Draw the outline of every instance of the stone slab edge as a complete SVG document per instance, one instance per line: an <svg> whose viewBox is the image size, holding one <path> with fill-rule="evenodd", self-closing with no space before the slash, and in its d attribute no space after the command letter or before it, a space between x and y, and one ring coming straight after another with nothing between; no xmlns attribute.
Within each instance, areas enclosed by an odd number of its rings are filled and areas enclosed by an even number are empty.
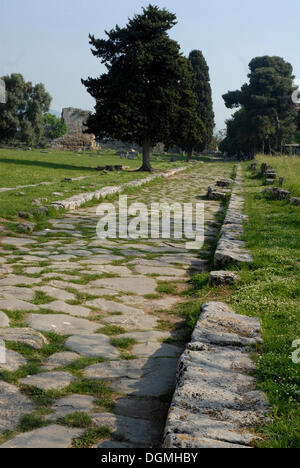
<svg viewBox="0 0 300 468"><path fill-rule="evenodd" d="M243 213L244 205L244 199L240 194L243 182L241 165L237 165L237 172L235 181L225 219L221 231L214 258L214 265L221 268L231 264L250 263L253 261L253 257L245 247L245 243L239 239L244 231L243 227L244 217Z"/></svg>
<svg viewBox="0 0 300 468"><path fill-rule="evenodd" d="M159 178L167 178L172 176L187 169L189 167L180 167L178 168L172 169L162 173L151 175L144 179L132 181L118 186L108 186L98 190L94 192L88 192L79 194L71 197L65 200L62 200L51 203L51 206L56 207L57 209L61 208L67 210L73 210L94 199L97 200L104 199L108 196L123 192L127 188L135 187L139 187Z"/></svg>
<svg viewBox="0 0 300 468"><path fill-rule="evenodd" d="M257 390L256 382L253 376L255 364L249 355L256 343L261 343L260 328L260 323L258 319L236 314L227 304L216 302L210 302L202 306L202 312L191 339L179 361L177 372L177 384L169 412L165 429L163 448L251 448L256 437L253 429L267 421L269 406L264 394Z"/></svg>

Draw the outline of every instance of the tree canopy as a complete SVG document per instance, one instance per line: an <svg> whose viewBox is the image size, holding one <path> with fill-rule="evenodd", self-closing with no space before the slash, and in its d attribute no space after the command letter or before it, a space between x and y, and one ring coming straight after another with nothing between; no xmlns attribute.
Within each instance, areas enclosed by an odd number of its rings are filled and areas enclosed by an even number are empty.
<svg viewBox="0 0 300 468"><path fill-rule="evenodd" d="M237 112L227 122L227 136L221 145L220 149L231 154L244 154L250 158L254 156L257 151L279 151L282 144L291 142L295 131L295 106L292 100L292 94L295 88L293 84L294 79L292 66L282 58L265 56L254 58L249 65L249 83L243 85L241 90L230 91L223 96L226 107L233 109L238 108Z"/></svg>
<svg viewBox="0 0 300 468"><path fill-rule="evenodd" d="M177 142L179 126L185 126L191 133L195 132L195 123L199 123L196 110L196 99L193 91L194 77L190 63L180 52L180 48L177 42L169 38L168 32L176 23L176 14L149 4L140 15L135 15L123 29L118 26L106 33L107 39L97 39L90 34L90 43L93 47L92 52L107 67L107 71L98 78L89 78L82 81L96 101L95 112L87 121L88 131L101 138L108 137L140 144L143 148L143 161L142 170L151 170L150 157L150 150L157 142L162 142L169 146Z"/></svg>
<svg viewBox="0 0 300 468"><path fill-rule="evenodd" d="M3 77L6 87L6 104L1 105L0 122L0 141L8 143L13 142L21 142L30 145L36 144L42 136L44 131L44 123L43 114L49 110L51 100L51 96L45 89L43 84L34 85L30 82L26 82L21 74L11 74L13 75Z"/></svg>
<svg viewBox="0 0 300 468"><path fill-rule="evenodd" d="M202 151L208 147L212 140L214 127L215 126L214 117L212 97L212 92L210 83L209 68L201 50L193 50L189 55L189 61L191 62L193 70L195 74L195 85L194 89L197 101L197 114L203 124L201 138L199 138L199 145L196 145L195 150Z"/></svg>
<svg viewBox="0 0 300 468"><path fill-rule="evenodd" d="M66 125L63 123L61 119L50 113L46 113L44 116L44 135L47 139L52 140L57 139L64 135L66 133L67 129Z"/></svg>

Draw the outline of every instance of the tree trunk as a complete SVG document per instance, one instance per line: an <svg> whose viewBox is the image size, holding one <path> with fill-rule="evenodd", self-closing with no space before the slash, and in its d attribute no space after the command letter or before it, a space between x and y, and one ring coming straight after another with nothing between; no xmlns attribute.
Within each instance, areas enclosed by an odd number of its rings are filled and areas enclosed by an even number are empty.
<svg viewBox="0 0 300 468"><path fill-rule="evenodd" d="M145 139L143 145L143 162L141 168L140 167L139 171L145 171L152 172L152 169L150 161L151 143L149 139Z"/></svg>
<svg viewBox="0 0 300 468"><path fill-rule="evenodd" d="M188 150L187 153L187 162L188 162L192 159L193 151L194 150Z"/></svg>

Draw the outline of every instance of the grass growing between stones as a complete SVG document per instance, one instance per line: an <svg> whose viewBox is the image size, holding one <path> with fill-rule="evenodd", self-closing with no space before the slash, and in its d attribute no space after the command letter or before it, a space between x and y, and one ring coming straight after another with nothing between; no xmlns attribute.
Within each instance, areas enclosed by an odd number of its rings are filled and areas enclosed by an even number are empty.
<svg viewBox="0 0 300 468"><path fill-rule="evenodd" d="M58 420L58 423L74 428L89 428L91 427L93 423L91 417L86 413L80 412L76 412L74 413L69 415L65 417Z"/></svg>
<svg viewBox="0 0 300 468"><path fill-rule="evenodd" d="M47 425L47 424L42 416L33 412L22 417L19 424L18 431L21 432L26 432L41 428Z"/></svg>
<svg viewBox="0 0 300 468"><path fill-rule="evenodd" d="M111 431L108 427L104 427L100 428L90 428L86 430L82 436L74 440L72 444L73 448L88 448L96 444L102 440L110 437L112 432Z"/></svg>

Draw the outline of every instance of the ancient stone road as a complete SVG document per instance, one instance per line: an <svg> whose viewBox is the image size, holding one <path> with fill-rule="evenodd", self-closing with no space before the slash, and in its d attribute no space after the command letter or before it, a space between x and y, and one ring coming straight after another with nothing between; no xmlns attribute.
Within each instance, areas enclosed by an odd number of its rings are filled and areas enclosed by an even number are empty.
<svg viewBox="0 0 300 468"><path fill-rule="evenodd" d="M98 220L93 207L66 213L63 218L51 219L52 229L29 236L1 238L0 275L0 338L6 342L6 363L0 365L0 392L0 434L5 435L3 447L70 447L73 440L83 435L85 429L66 427L61 419L76 412L88 414L95 427L109 427L113 436L98 442L98 447L147 447L160 446L167 414L174 388L177 361L184 349L186 336L182 327L182 318L176 314L176 305L185 299L176 293L186 290L190 275L208 270L209 246L219 232L222 207L217 201L205 201L205 229L206 245L202 252L186 251L185 241L161 240L99 240L94 229ZM218 179L231 176L232 165L213 164L197 165L193 171L179 174L168 180L161 180L139 189L128 196L128 201L157 202L195 202L205 198L207 187ZM53 404L34 414L42 416L46 426L22 433L19 424L22 417L36 411L36 401L30 397L28 388L54 395ZM86 382L103 382L112 389L113 406L86 389ZM39 368L25 365L31 359L29 349L38 356ZM11 436L5 431L15 431Z"/></svg>

